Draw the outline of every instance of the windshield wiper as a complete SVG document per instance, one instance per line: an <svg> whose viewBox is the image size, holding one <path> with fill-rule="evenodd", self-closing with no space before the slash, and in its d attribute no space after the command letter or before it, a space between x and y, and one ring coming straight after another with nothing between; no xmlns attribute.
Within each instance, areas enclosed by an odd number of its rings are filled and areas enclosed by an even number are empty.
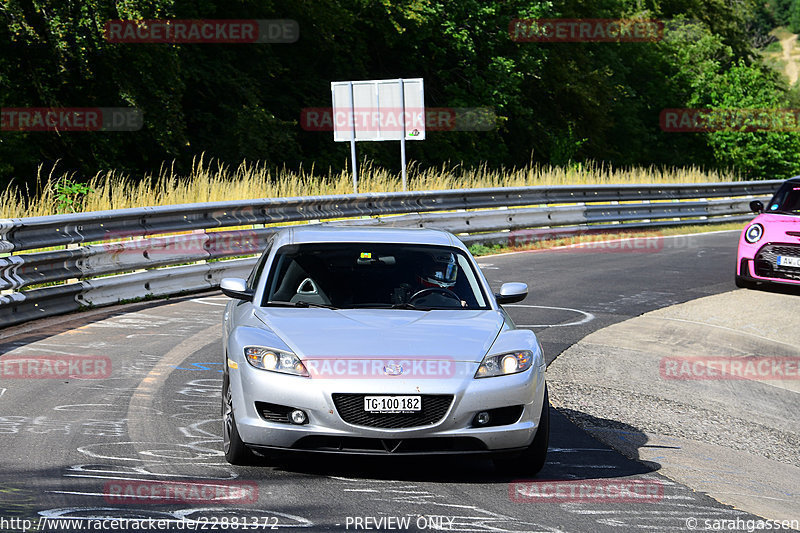
<svg viewBox="0 0 800 533"><path fill-rule="evenodd" d="M407 303L403 303L395 304L390 307L393 309L401 309L414 310L425 311L429 311L433 308L428 307L424 307L416 306L413 304L405 302Z"/></svg>
<svg viewBox="0 0 800 533"><path fill-rule="evenodd" d="M403 309L425 311L429 311L433 308L416 306L410 303L400 303L396 304L380 303L371 303L367 304L353 304L350 308L357 309Z"/></svg>
<svg viewBox="0 0 800 533"><path fill-rule="evenodd" d="M332 305L321 303L317 303L300 300L295 302L275 301L270 301L265 304L265 306L283 307L294 307L307 308L311 307L320 308L333 309L335 310L340 308Z"/></svg>

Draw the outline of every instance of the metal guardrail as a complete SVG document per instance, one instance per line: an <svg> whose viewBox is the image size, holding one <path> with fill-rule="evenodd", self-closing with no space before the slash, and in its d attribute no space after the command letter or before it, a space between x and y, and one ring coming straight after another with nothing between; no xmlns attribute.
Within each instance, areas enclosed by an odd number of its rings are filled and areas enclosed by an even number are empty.
<svg viewBox="0 0 800 533"><path fill-rule="evenodd" d="M244 277L252 267L255 258L222 260L259 253L274 228L262 227L220 232L220 228L299 222L355 218L346 224L439 228L458 234L465 243L522 243L590 230L629 229L750 219L748 201L770 197L782 181L768 181L696 184L568 186L473 189L269 199L151 207L75 214L0 220L0 253L10 254L0 259L0 290L11 293L0 296L0 327L72 311L87 306L100 306L143 297L185 293L216 288L223 275ZM24 291L29 286L70 280L78 282ZM59 250L35 251L46 248L67 246Z"/></svg>
<svg viewBox="0 0 800 533"><path fill-rule="evenodd" d="M104 241L126 235L150 235L203 229L262 224L269 224L324 219L454 210L556 204L732 197L741 196L761 196L773 193L777 181L756 182L656 185L621 185L530 187L387 193L251 200L136 208L75 214L0 220L0 252L19 251L85 242Z"/></svg>

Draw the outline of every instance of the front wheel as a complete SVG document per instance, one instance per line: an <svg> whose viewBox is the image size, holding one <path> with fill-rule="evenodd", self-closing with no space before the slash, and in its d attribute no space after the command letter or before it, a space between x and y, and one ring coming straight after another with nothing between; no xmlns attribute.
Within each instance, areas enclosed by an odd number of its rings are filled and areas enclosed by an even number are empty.
<svg viewBox="0 0 800 533"><path fill-rule="evenodd" d="M237 465L248 465L253 463L255 458L254 454L244 443L239 435L234 416L233 407L232 395L230 390L229 375L226 373L223 379L222 402L223 434L223 449L225 458L230 464Z"/></svg>
<svg viewBox="0 0 800 533"><path fill-rule="evenodd" d="M536 434L530 446L515 456L494 459L495 468L502 473L512 475L526 475L533 476L539 473L545 464L549 444L550 412L549 395L545 384L545 390L541 415Z"/></svg>

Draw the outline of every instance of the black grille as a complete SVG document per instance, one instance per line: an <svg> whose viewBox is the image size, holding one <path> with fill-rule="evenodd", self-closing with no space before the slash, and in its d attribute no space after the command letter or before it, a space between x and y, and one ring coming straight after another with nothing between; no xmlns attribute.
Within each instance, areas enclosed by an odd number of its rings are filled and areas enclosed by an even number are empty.
<svg viewBox="0 0 800 533"><path fill-rule="evenodd" d="M421 411L413 413L397 413L385 414L371 413L364 411L364 394L351 394L335 393L332 398L340 416L345 422L356 425L368 427L396 429L430 425L439 422L446 414L453 400L453 395L421 395Z"/></svg>
<svg viewBox="0 0 800 533"><path fill-rule="evenodd" d="M255 404L257 411L264 420L269 422L284 423L291 423L289 416L290 412L293 410L291 407L268 403L262 402L256 402Z"/></svg>
<svg viewBox="0 0 800 533"><path fill-rule="evenodd" d="M757 276L764 277L785 279L800 280L800 268L797 268L777 265L777 257L782 255L796 257L800 257L800 245L784 244L767 244L761 248L756 256L754 264L754 269Z"/></svg>
<svg viewBox="0 0 800 533"><path fill-rule="evenodd" d="M382 439L350 437L316 436L308 436L300 439L293 445L294 449L310 451L355 453L360 454L406 454L440 452L450 453L457 452L478 452L487 450L486 446L481 440L471 437L438 437L411 439Z"/></svg>

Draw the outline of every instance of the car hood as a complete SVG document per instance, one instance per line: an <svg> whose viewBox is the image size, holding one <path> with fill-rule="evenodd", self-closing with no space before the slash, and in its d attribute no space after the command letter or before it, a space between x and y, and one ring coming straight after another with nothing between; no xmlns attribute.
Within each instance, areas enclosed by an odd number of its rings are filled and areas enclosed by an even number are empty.
<svg viewBox="0 0 800 533"><path fill-rule="evenodd" d="M800 216L763 213L750 222L743 231L740 237L740 242L748 246L759 247L766 243L791 243L795 244L800 243ZM764 234L761 240L752 245L746 242L745 237L746 228L756 222L760 223L764 229Z"/></svg>
<svg viewBox="0 0 800 533"><path fill-rule="evenodd" d="M481 362L505 323L502 313L496 310L475 311L461 310L435 310L426 312L409 310L371 309L357 309L335 310L316 308L300 309L262 308L254 310L256 317L274 332L301 358L329 357L368 358L410 357L422 359L446 359L460 361Z"/></svg>
<svg viewBox="0 0 800 533"><path fill-rule="evenodd" d="M759 215L747 225L756 222L774 224L785 224L789 226L795 226L790 229L796 229L797 226L800 226L800 215L786 214L777 214L766 212Z"/></svg>

